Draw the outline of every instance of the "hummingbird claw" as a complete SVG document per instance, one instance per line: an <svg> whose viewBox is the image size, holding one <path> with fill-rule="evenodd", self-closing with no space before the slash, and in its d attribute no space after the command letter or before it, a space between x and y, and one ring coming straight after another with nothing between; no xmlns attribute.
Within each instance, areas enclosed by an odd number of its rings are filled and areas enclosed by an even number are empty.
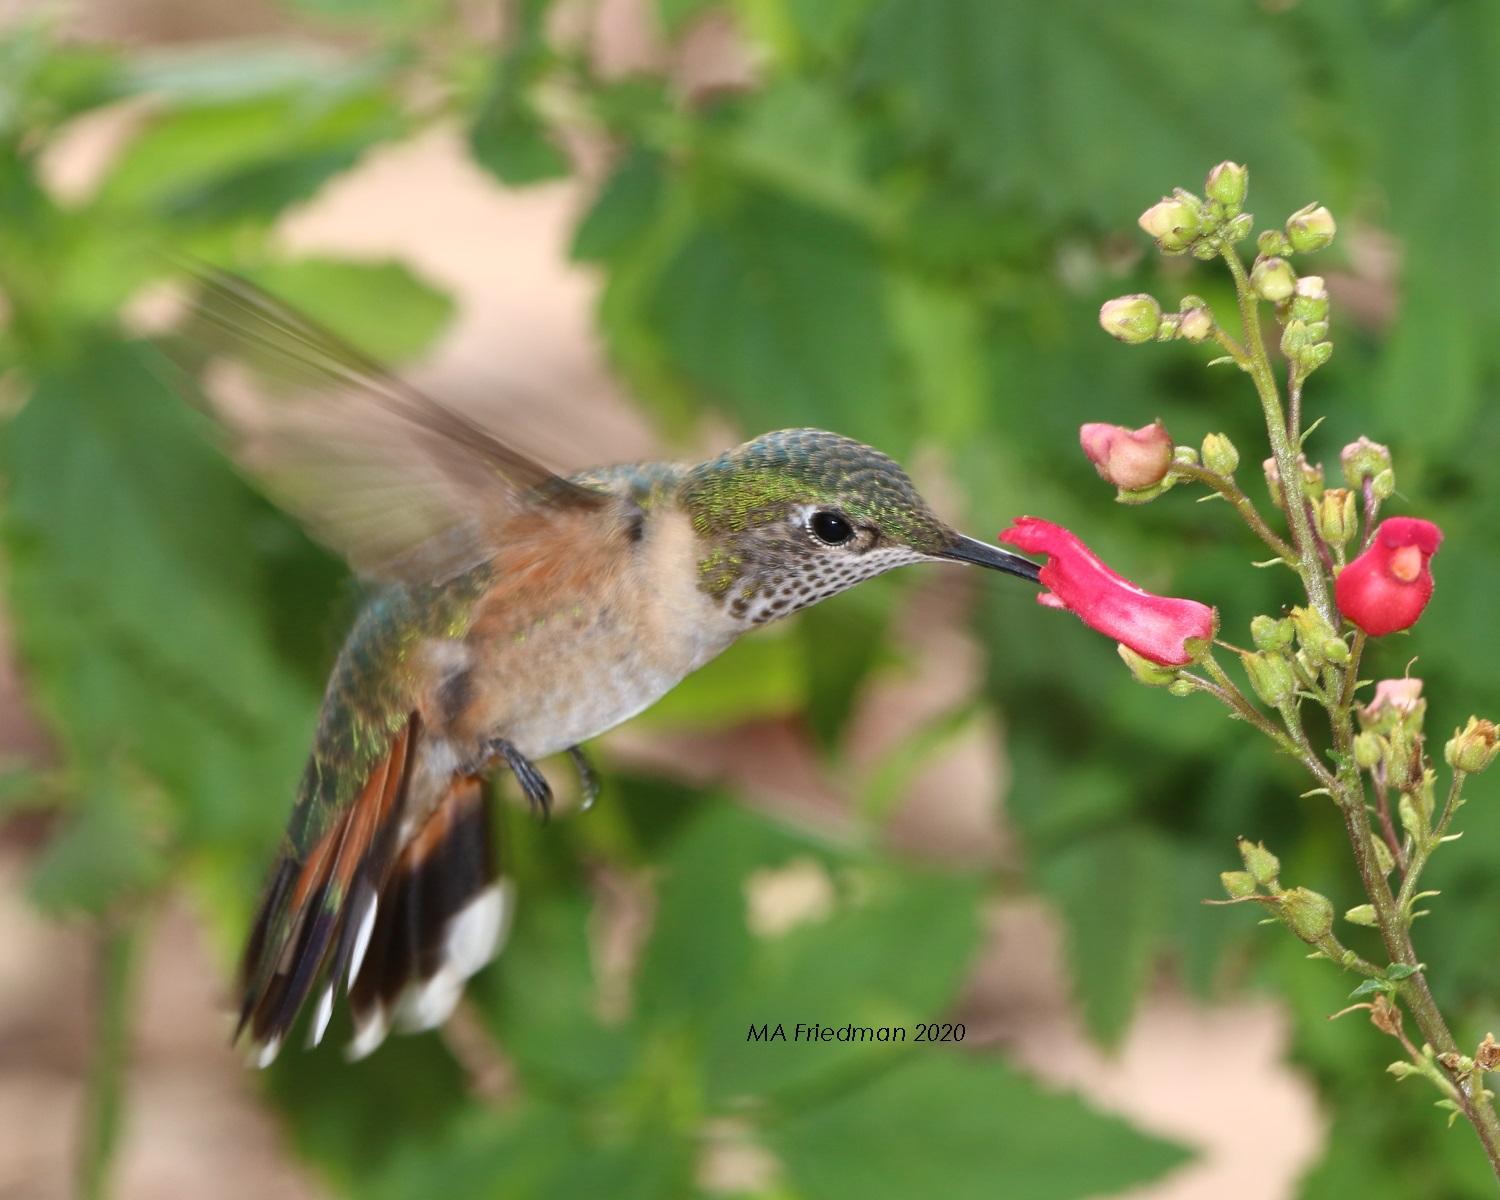
<svg viewBox="0 0 1500 1200"><path fill-rule="evenodd" d="M582 793L580 807L581 811L587 811L592 807L600 792L600 777L581 747L573 746L567 751L574 764L579 776Z"/></svg>
<svg viewBox="0 0 1500 1200"><path fill-rule="evenodd" d="M536 766L505 739L497 739L486 747L504 760L515 776L534 814L538 813L545 824L550 818L552 794L550 785Z"/></svg>

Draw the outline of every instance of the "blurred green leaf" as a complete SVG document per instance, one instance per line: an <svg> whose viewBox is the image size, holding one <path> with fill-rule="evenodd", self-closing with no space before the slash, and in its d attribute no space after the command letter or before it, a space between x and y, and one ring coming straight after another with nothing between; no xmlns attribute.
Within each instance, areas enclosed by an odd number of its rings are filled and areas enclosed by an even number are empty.
<svg viewBox="0 0 1500 1200"><path fill-rule="evenodd" d="M153 805L143 786L107 773L88 781L88 792L47 844L33 868L29 883L30 896L42 907L54 913L83 912L99 914L123 896L143 893L163 876L167 864L162 852L162 816L160 803Z"/></svg>
<svg viewBox="0 0 1500 1200"><path fill-rule="evenodd" d="M305 258L290 260L273 260L252 267L243 272L253 281L335 331L381 362L396 362L413 358L428 348L451 319L455 308L449 296L413 273L409 267L395 261L359 262L322 258Z"/></svg>
<svg viewBox="0 0 1500 1200"><path fill-rule="evenodd" d="M883 1072L872 1084L770 1128L767 1135L797 1193L821 1200L907 1198L940 1186L942 1195L953 1200L1013 1195L1031 1200L1061 1200L1109 1193L1154 1180L1189 1157L1183 1148L1139 1134L1117 1120L1094 1113L1074 1099L1045 1091L1010 1069L992 1060L934 1050L913 1053L902 1066Z"/></svg>
<svg viewBox="0 0 1500 1200"><path fill-rule="evenodd" d="M469 126L469 146L476 161L503 183L520 186L566 175L570 163L549 134L531 98L531 88L550 62L551 54L544 37L543 23L551 0L521 0L515 7L515 25L505 49L496 59L490 84Z"/></svg>

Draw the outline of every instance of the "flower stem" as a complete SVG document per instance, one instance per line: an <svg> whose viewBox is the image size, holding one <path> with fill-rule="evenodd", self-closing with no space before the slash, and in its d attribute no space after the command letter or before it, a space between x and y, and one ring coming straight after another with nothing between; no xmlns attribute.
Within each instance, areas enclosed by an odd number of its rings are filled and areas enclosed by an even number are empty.
<svg viewBox="0 0 1500 1200"><path fill-rule="evenodd" d="M136 934L132 925L107 920L99 931L97 949L97 1002L95 1049L87 1086L78 1166L77 1193L84 1200L101 1200L109 1194L109 1172L120 1134L124 1075L129 1043L129 1021Z"/></svg>
<svg viewBox="0 0 1500 1200"><path fill-rule="evenodd" d="M1296 502L1293 496L1301 497L1301 474L1297 458L1296 435L1289 435L1285 414L1260 327L1258 301L1237 251L1225 244L1222 253L1235 282L1244 335L1249 352L1249 369L1260 399L1269 438L1287 502L1285 506L1297 560L1313 606L1332 624L1337 624L1318 547L1304 503Z"/></svg>
<svg viewBox="0 0 1500 1200"><path fill-rule="evenodd" d="M1230 503L1245 522L1270 549L1289 564L1295 566L1298 557L1292 547L1269 527L1246 494L1231 478L1197 464L1177 462L1172 467L1173 474L1200 482L1211 488Z"/></svg>

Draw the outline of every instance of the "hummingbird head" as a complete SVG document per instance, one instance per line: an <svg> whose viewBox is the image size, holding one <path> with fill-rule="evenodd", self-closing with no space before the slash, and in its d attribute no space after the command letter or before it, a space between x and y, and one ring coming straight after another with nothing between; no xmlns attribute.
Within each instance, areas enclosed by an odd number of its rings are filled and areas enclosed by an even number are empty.
<svg viewBox="0 0 1500 1200"><path fill-rule="evenodd" d="M790 429L767 434L695 467L685 476L679 495L702 546L699 562L700 587L726 604L732 617L758 625L807 606L895 567L922 561L951 560L977 564L1036 581L1038 566L1021 557L956 532L934 514L900 465L886 455L852 439L816 429Z"/></svg>

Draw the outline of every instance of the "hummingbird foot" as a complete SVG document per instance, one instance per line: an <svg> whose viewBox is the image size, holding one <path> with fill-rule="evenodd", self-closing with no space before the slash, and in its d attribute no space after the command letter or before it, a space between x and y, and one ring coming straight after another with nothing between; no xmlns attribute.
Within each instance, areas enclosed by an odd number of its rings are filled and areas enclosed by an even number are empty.
<svg viewBox="0 0 1500 1200"><path fill-rule="evenodd" d="M600 792L600 777L582 748L578 746L571 746L567 752L572 760L578 773L581 787L581 796L580 809L585 812L592 807Z"/></svg>
<svg viewBox="0 0 1500 1200"><path fill-rule="evenodd" d="M546 779L533 762L521 754L512 743L504 739L495 739L485 744L486 756L493 760L498 759L503 760L513 773L534 815L538 813L544 823L550 819L552 800L552 790Z"/></svg>

